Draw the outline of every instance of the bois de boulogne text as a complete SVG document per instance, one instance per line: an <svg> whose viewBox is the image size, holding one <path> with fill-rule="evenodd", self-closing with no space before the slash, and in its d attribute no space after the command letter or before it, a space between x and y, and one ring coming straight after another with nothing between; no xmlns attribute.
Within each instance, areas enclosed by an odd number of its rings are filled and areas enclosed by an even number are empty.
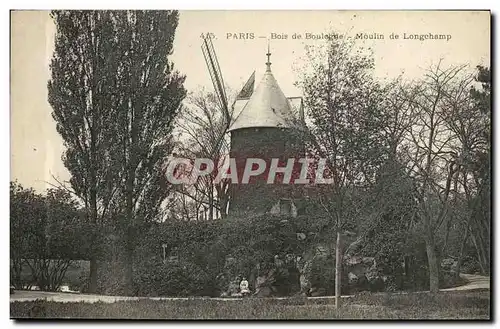
<svg viewBox="0 0 500 329"><path fill-rule="evenodd" d="M452 34L430 33L432 32L422 33L409 33L405 32L401 33L392 32L388 34L371 32L372 33L367 33L363 32L351 34L325 33L313 33L309 32L299 33L281 33L273 32L268 35L261 35L251 32L227 32L224 39L233 40L247 40L260 39L283 40L324 40L335 39L376 40L383 40L387 39L392 40L404 40L425 41L429 40L446 41L450 41L452 37ZM215 38L215 35L209 33L210 37Z"/></svg>

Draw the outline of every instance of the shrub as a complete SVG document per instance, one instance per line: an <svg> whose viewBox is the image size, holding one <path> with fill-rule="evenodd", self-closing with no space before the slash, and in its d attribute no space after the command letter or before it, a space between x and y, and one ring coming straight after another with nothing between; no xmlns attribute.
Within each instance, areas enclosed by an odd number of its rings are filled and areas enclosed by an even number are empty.
<svg viewBox="0 0 500 329"><path fill-rule="evenodd" d="M462 264L460 270L461 273L472 274L476 274L474 273L480 272L480 268L479 263L478 263L476 258L469 256L465 256L462 262Z"/></svg>
<svg viewBox="0 0 500 329"><path fill-rule="evenodd" d="M124 274L124 266L122 261L116 260L105 260L99 262L98 268L97 283L97 293L107 295L125 295Z"/></svg>
<svg viewBox="0 0 500 329"><path fill-rule="evenodd" d="M79 274L78 280L73 281L69 283L69 289L73 291L77 291L82 293L86 293L88 292L89 284L89 275L86 271L81 271L80 276Z"/></svg>
<svg viewBox="0 0 500 329"><path fill-rule="evenodd" d="M215 295L216 286L215 283L215 277L211 277L206 270L191 262L182 259L177 262L164 263L157 260L151 260L136 270L134 283L137 294L141 296L211 296Z"/></svg>
<svg viewBox="0 0 500 329"><path fill-rule="evenodd" d="M335 258L330 256L331 257L319 257L314 260L311 269L310 276L311 287L324 288L327 295L335 295ZM344 271L342 272L341 289L342 294L345 294L349 293L349 283L347 273L344 267Z"/></svg>

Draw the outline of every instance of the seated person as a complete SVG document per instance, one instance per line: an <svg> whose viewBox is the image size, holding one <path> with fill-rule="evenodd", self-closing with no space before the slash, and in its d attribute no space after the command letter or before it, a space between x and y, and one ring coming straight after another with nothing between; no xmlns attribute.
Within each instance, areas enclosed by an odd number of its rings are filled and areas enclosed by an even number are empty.
<svg viewBox="0 0 500 329"><path fill-rule="evenodd" d="M246 278L242 278L244 279L240 282L240 292L242 295L246 295L250 294L249 285L248 280L247 282Z"/></svg>

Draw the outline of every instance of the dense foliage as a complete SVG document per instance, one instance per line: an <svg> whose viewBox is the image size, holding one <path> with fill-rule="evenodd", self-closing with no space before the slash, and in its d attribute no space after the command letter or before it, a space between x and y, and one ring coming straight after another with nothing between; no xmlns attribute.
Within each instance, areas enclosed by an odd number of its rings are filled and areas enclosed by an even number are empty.
<svg viewBox="0 0 500 329"><path fill-rule="evenodd" d="M202 221L182 221L178 220L150 223L140 237L141 242L134 251L134 272L133 295L146 296L218 296L228 289L228 284L237 276L247 276L254 291L256 277L266 274L270 269L279 267L276 262L282 264L271 282L277 287L276 295L287 295L297 293L298 275L303 275L315 289L323 294L333 294L335 283L335 267L334 246L330 238L336 230L318 205L312 203L308 205L309 215L293 218L269 215L241 217L229 217L224 220ZM45 195L41 195L12 183L11 243L12 281L19 289L33 283L48 290L55 290L65 281L65 270L77 259L89 259L88 237L90 229L82 211L66 192L51 190ZM398 203L394 205L394 199L390 198L385 207L378 204L380 215L378 220L354 222L349 225L354 231L363 232L362 244L357 243L359 236L343 238L353 246L348 252L373 257L377 265L377 275L389 277L390 281L387 285L378 281L369 282L362 276L356 283L348 282L348 272L353 270L346 264L343 273L342 293L351 293L362 290L379 291L389 289L419 290L428 288L425 244L418 238L422 233L406 225L403 198L397 198ZM107 252L100 255L98 292L111 295L124 294L123 245L111 226L99 232L106 238L101 242ZM84 275L79 278L80 283L73 283L71 288L88 292L88 277ZM21 270L28 268L31 263L31 282L21 280ZM47 277L46 271L58 263L63 270L53 274L55 278ZM443 287L448 284L450 278L443 278ZM408 198L406 207L411 207L412 201ZM389 196L381 186L379 192ZM467 255L474 255L474 249L468 251ZM470 265L464 261L464 270ZM450 247L455 245L459 242L450 243ZM400 187L404 186L401 182L397 182ZM405 268L403 261L409 264Z"/></svg>
<svg viewBox="0 0 500 329"><path fill-rule="evenodd" d="M26 189L16 182L11 182L10 187L10 247L11 269L11 283L17 288L22 288L37 285L40 289L53 291L58 289L63 282L64 277L73 260L80 259L88 259L89 253L89 247L88 239L90 231L83 212L68 192L58 189L49 189L45 195L39 194L31 189ZM29 277L23 274L26 270L30 273Z"/></svg>
<svg viewBox="0 0 500 329"><path fill-rule="evenodd" d="M112 220L125 249L123 266L127 267L125 284L130 293L132 287L132 254L137 242L136 237L143 223L161 219L163 210L162 206L167 198L170 189L163 170L167 158L173 149L172 132L174 121L186 92L183 86L184 77L177 72L168 57L172 52L175 31L178 23L178 11L70 11L65 10L51 12L57 29L54 52L51 63L51 78L48 84L48 95L57 127L66 147L62 160L71 175L71 187L84 205L89 223L94 226L93 232L97 233ZM97 287L97 260L103 249L97 236L92 236L90 288L93 292Z"/></svg>

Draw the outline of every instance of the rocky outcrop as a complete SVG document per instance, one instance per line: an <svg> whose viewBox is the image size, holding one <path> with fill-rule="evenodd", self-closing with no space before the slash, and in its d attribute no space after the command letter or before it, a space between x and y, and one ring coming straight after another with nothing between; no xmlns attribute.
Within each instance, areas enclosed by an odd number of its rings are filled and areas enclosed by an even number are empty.
<svg viewBox="0 0 500 329"><path fill-rule="evenodd" d="M316 297L325 296L327 295L327 291L326 288L322 287L312 287L310 290L308 295L311 297Z"/></svg>
<svg viewBox="0 0 500 329"><path fill-rule="evenodd" d="M349 292L372 291L383 291L385 285L384 280L379 271L374 257L365 257L357 255L347 255L344 259L344 265L348 273Z"/></svg>
<svg viewBox="0 0 500 329"><path fill-rule="evenodd" d="M300 276L300 294L306 296L304 295L308 295L312 286L307 274L303 273L301 273Z"/></svg>
<svg viewBox="0 0 500 329"><path fill-rule="evenodd" d="M296 266L296 255L289 255L281 256L276 255L273 263L263 265L258 263L251 272L246 274L249 282L252 295L258 297L283 296L294 295L300 291L300 273ZM236 271L231 266L230 258L226 262L225 274L220 274L217 279L218 284L221 289L220 297L236 297L240 296L238 279L228 282L234 274L227 274Z"/></svg>
<svg viewBox="0 0 500 329"><path fill-rule="evenodd" d="M275 280L274 274L274 270L272 269L266 273L260 273L255 280L255 291L254 296L259 297L269 297L276 293L276 288L273 289L273 285Z"/></svg>
<svg viewBox="0 0 500 329"><path fill-rule="evenodd" d="M308 251L307 250L298 262L299 277L300 287L299 291L302 296L323 296L331 293L334 288L334 281L332 281L334 274L334 260L330 256L332 252L332 248L328 245L321 244L312 246Z"/></svg>
<svg viewBox="0 0 500 329"><path fill-rule="evenodd" d="M274 270L270 270L268 273L259 275L256 279L255 286L255 291L254 296L259 297L269 297L275 294L276 294L277 290L276 289L273 285L275 280L274 275Z"/></svg>

